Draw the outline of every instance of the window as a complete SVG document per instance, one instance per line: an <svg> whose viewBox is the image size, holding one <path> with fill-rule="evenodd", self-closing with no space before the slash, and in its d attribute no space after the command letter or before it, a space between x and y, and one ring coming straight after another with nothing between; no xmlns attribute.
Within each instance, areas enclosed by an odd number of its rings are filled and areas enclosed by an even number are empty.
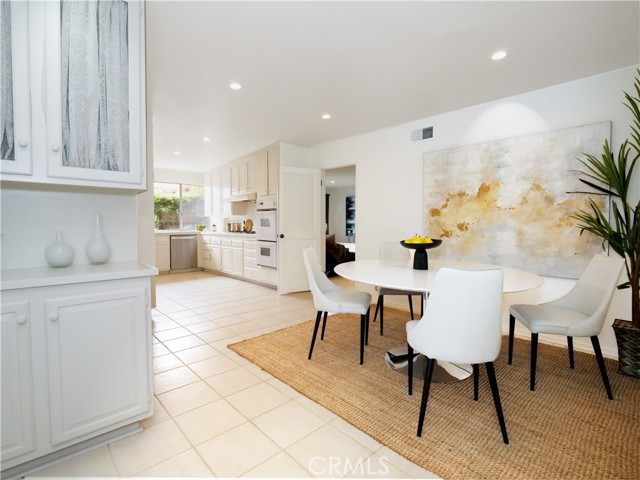
<svg viewBox="0 0 640 480"><path fill-rule="evenodd" d="M196 185L165 183L154 183L154 203L155 225L156 229L162 230L177 229L195 229L195 225L205 223L206 219L204 215L204 186Z"/></svg>

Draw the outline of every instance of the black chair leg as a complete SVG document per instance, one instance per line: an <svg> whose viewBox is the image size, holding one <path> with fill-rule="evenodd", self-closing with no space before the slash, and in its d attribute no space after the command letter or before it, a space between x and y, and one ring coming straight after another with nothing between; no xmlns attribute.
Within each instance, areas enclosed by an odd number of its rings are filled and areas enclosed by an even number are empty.
<svg viewBox="0 0 640 480"><path fill-rule="evenodd" d="M413 348L408 344L407 343L408 365L408 394L412 396L412 391L413 371Z"/></svg>
<svg viewBox="0 0 640 480"><path fill-rule="evenodd" d="M515 321L515 317L512 315L510 315L509 322L509 338L508 343L508 364L512 365L512 359L514 339Z"/></svg>
<svg viewBox="0 0 640 480"><path fill-rule="evenodd" d="M364 349L366 330L366 314L362 315L361 314L360 337L360 362L361 366L363 364L364 354Z"/></svg>
<svg viewBox="0 0 640 480"><path fill-rule="evenodd" d="M408 295L408 299L410 311L410 316L412 321L414 319L413 308L412 295Z"/></svg>
<svg viewBox="0 0 640 480"><path fill-rule="evenodd" d="M503 438L504 444L509 444L506 428L506 426L503 414L498 388L493 362L486 362L485 365L490 384L493 397L499 422Z"/></svg>
<svg viewBox="0 0 640 480"><path fill-rule="evenodd" d="M530 379L530 390L533 391L535 390L535 379L536 371L537 355L538 337L538 333L531 333L531 356Z"/></svg>
<svg viewBox="0 0 640 480"><path fill-rule="evenodd" d="M314 346L322 314L322 311L318 311L317 314L311 343L309 352L308 357L309 361L311 359Z"/></svg>
<svg viewBox="0 0 640 480"><path fill-rule="evenodd" d="M424 315L424 305L426 300L426 296L425 294L421 294L421 314L420 318L422 318Z"/></svg>
<svg viewBox="0 0 640 480"><path fill-rule="evenodd" d="M479 380L479 366L478 364L474 364L472 365L473 369L474 390L474 400L476 401L478 400Z"/></svg>
<svg viewBox="0 0 640 480"><path fill-rule="evenodd" d="M384 317L384 296L380 296L379 298L380 306L380 333L381 337L383 335Z"/></svg>
<svg viewBox="0 0 640 480"><path fill-rule="evenodd" d="M421 437L426 411L429 392L436 361L435 359L428 359L427 367L427 371L425 376L422 396L421 403L420 413L417 432L417 436Z"/></svg>
<svg viewBox="0 0 640 480"><path fill-rule="evenodd" d="M573 341L573 337L569 336L567 338L570 367L572 369L574 369L574 358Z"/></svg>
<svg viewBox="0 0 640 480"><path fill-rule="evenodd" d="M373 323L374 321L375 323L379 310L380 306L382 302L382 297L383 296L379 295L377 300L376 309L374 315Z"/></svg>
<svg viewBox="0 0 640 480"><path fill-rule="evenodd" d="M607 394L609 400L613 400L612 390L610 386L606 369L598 338L597 336L590 337L594 350L602 378Z"/></svg>
<svg viewBox="0 0 640 480"><path fill-rule="evenodd" d="M369 328L370 318L370 307L369 307L366 313L365 333L365 345L368 345Z"/></svg>
<svg viewBox="0 0 640 480"><path fill-rule="evenodd" d="M325 339L324 338L328 312L324 312L322 327L321 334L321 340Z"/></svg>

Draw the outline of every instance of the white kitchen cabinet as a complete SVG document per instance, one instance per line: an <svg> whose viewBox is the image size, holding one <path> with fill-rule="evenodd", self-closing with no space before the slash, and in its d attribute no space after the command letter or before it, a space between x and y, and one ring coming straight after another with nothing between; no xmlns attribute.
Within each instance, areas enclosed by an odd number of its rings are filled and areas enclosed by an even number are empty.
<svg viewBox="0 0 640 480"><path fill-rule="evenodd" d="M156 268L162 273L169 272L170 268L170 236L165 234L155 234L155 240Z"/></svg>
<svg viewBox="0 0 640 480"><path fill-rule="evenodd" d="M224 200L230 198L232 194L232 168L229 166L221 168L221 177L222 199Z"/></svg>
<svg viewBox="0 0 640 480"><path fill-rule="evenodd" d="M48 351L47 360L49 383L50 437L53 447L65 446L75 439L82 438L133 418L141 418L149 414L151 407L152 391L149 384L150 354L149 345L151 330L148 303L148 287L138 282L105 282L101 285L77 285L73 292L52 292L45 299L45 316Z"/></svg>
<svg viewBox="0 0 640 480"><path fill-rule="evenodd" d="M151 346L150 277L157 273L157 269L134 262L113 262L102 265L78 265L59 269L39 268L3 270L1 283L2 291L2 476L14 476L34 462L60 455L59 451L73 446L79 450L88 449L112 435L121 435L123 430L133 433L136 422L153 414L153 387Z"/></svg>
<svg viewBox="0 0 640 480"><path fill-rule="evenodd" d="M3 464L35 451L36 447L35 435L34 380L32 364L31 326L29 302L26 298L15 302L3 302L1 318L2 392L1 400L2 404L2 436L1 459Z"/></svg>
<svg viewBox="0 0 640 480"><path fill-rule="evenodd" d="M256 193L257 185L257 159L252 159L247 162L247 193Z"/></svg>
<svg viewBox="0 0 640 480"><path fill-rule="evenodd" d="M209 242L209 238L207 235L201 234L198 239L197 248L197 264L199 268L207 269L211 269L211 254Z"/></svg>
<svg viewBox="0 0 640 480"><path fill-rule="evenodd" d="M222 272L237 276L243 276L243 247L242 240L235 240L223 238L221 247L222 267Z"/></svg>
<svg viewBox="0 0 640 480"><path fill-rule="evenodd" d="M69 2L7 2L16 13L12 15L12 61L15 78L14 110L16 114L17 156L14 162L3 160L0 178L5 181L58 184L144 190L146 185L144 94L144 52L143 2L123 0L110 5L109 20L100 20L94 11L98 3L89 1ZM100 63L85 61L96 56L86 33L92 29L108 32L104 25L114 25L112 39L121 32L117 26L117 17L126 28L126 55L111 56L114 63L102 62L100 69L92 67ZM70 26L69 18L88 18L87 24ZM126 71L121 77L109 72L102 73L105 65L114 65L113 71ZM60 9L87 9L76 17ZM109 116L96 113L103 104L109 107ZM83 104L83 109L69 108L67 104ZM62 60L62 52L72 52L69 59ZM96 93L104 83L106 93Z"/></svg>
<svg viewBox="0 0 640 480"><path fill-rule="evenodd" d="M243 240L243 276L246 278L256 279L256 275L258 271L258 267L256 263L257 251L257 245L256 240Z"/></svg>
<svg viewBox="0 0 640 480"><path fill-rule="evenodd" d="M211 257L211 269L215 271L222 271L222 252L221 245L217 245L211 245L211 251L210 249Z"/></svg>
<svg viewBox="0 0 640 480"><path fill-rule="evenodd" d="M11 96L8 101L13 103L13 143L9 145L3 145L0 154L0 172L23 175L32 175L32 158L33 152L31 122L31 101L29 83L29 49L28 2L2 2L0 16L0 29L6 31L11 30L11 35L2 36L0 42L11 42L10 49L11 54L9 58L2 57L3 63L0 69L1 74L11 72L12 83L11 81L12 90L6 93ZM9 45L3 44L1 48L9 50ZM5 127L3 118L1 128Z"/></svg>
<svg viewBox="0 0 640 480"><path fill-rule="evenodd" d="M276 145L260 150L257 154L256 177L256 191L258 195L269 195L278 193L279 169L279 147Z"/></svg>

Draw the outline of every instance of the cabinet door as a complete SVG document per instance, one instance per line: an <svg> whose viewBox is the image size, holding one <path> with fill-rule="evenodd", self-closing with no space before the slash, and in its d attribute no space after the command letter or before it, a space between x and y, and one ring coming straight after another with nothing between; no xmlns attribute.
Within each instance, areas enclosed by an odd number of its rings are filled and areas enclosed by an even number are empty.
<svg viewBox="0 0 640 480"><path fill-rule="evenodd" d="M221 247L217 246L211 246L211 266L212 270L216 270L218 271L222 270L222 254Z"/></svg>
<svg viewBox="0 0 640 480"><path fill-rule="evenodd" d="M1 321L1 392L2 438L1 455L3 466L7 467L10 460L36 450L34 403L32 356L29 310L29 305L27 301L2 304Z"/></svg>
<svg viewBox="0 0 640 480"><path fill-rule="evenodd" d="M241 176L240 165L236 164L231 167L231 189L232 195L236 195L241 193Z"/></svg>
<svg viewBox="0 0 640 480"><path fill-rule="evenodd" d="M243 276L243 249L239 248L232 248L232 266L231 273L239 276Z"/></svg>
<svg viewBox="0 0 640 480"><path fill-rule="evenodd" d="M0 172L7 173L31 175L32 170L31 100L29 90L29 77L28 2L15 2L3 1L0 5L0 29L3 33L0 37L0 52L0 90L9 98L3 98L0 104Z"/></svg>
<svg viewBox="0 0 640 480"><path fill-rule="evenodd" d="M222 190L221 173L220 169L216 169L211 172L211 182L212 198L211 215L216 216L223 214L222 201Z"/></svg>
<svg viewBox="0 0 640 480"><path fill-rule="evenodd" d="M145 138L143 80L143 51L142 2L120 0L113 2L73 1L61 2L55 1L45 2L46 14L46 119L47 123L46 144L48 177L81 180L88 185L116 186L128 188L144 188L145 159L144 148ZM84 32L99 32L92 36Z"/></svg>
<svg viewBox="0 0 640 480"><path fill-rule="evenodd" d="M226 167L221 170L222 195L223 199L231 198L232 193L232 171L231 167Z"/></svg>
<svg viewBox="0 0 640 480"><path fill-rule="evenodd" d="M228 273L233 273L233 249L229 247L221 247L221 267L223 272Z"/></svg>
<svg viewBox="0 0 640 480"><path fill-rule="evenodd" d="M247 193L256 193L256 180L257 160L251 160L247 162Z"/></svg>
<svg viewBox="0 0 640 480"><path fill-rule="evenodd" d="M279 154L279 147L274 147L269 149L268 150L268 192L270 195L279 193L278 192L280 159Z"/></svg>
<svg viewBox="0 0 640 480"><path fill-rule="evenodd" d="M117 287L123 290L111 290L108 281L86 286L86 294L48 299L45 306L47 328L48 364L51 441L54 446L112 429L143 417L145 413L152 411L152 399L150 355L150 321L146 288L135 286L141 284L137 281L126 290L120 281Z"/></svg>
<svg viewBox="0 0 640 480"><path fill-rule="evenodd" d="M170 271L170 240L168 235L157 235L155 240L156 256L156 266L159 271Z"/></svg>
<svg viewBox="0 0 640 480"><path fill-rule="evenodd" d="M268 186L268 155L267 150L263 150L258 152L257 156L256 165L256 191L257 195L266 195L269 193Z"/></svg>

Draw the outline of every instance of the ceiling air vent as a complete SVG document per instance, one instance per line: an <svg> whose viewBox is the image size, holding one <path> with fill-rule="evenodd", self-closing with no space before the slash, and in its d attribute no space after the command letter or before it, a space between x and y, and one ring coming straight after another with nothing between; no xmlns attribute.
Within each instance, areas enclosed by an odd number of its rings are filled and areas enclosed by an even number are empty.
<svg viewBox="0 0 640 480"><path fill-rule="evenodd" d="M418 141L428 139L433 137L433 128L432 126L421 129L415 130L411 133L411 140L415 142L416 141Z"/></svg>

